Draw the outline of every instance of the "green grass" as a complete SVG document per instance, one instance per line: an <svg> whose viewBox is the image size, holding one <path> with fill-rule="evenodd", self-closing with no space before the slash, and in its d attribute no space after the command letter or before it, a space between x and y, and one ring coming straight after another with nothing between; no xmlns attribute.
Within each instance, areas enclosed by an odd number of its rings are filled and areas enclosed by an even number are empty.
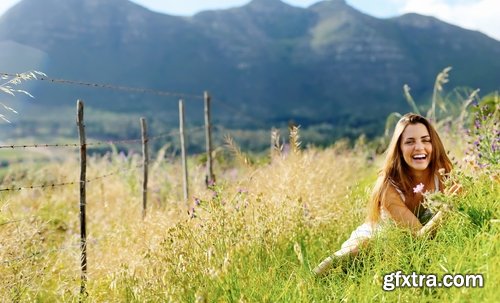
<svg viewBox="0 0 500 303"><path fill-rule="evenodd" d="M464 189L465 193L455 200L457 209L450 214L446 222L433 239L415 239L401 230L390 230L381 238L376 240L349 265L342 269L338 269L325 278L320 279L312 277L309 269L340 244L339 240L348 236L345 229L340 229L334 224L319 229L302 224L276 237L259 236L253 246L244 247L234 255L229 266L225 269L223 259L219 258L216 264L223 273L212 277L196 270L208 264L190 264L190 269L177 276L162 270L144 280L152 287L144 288L135 296L127 298L133 301L155 300L194 301L197 295L203 296L209 302L324 302L338 301L367 302L377 301L386 302L400 301L443 302L494 302L498 294L496 288L500 279L496 266L499 261L498 223L494 223L491 218L498 218L500 189L497 182L483 175ZM407 273L436 274L440 277L445 274L483 274L485 281L485 288L408 288L386 291L382 289L383 275L397 270ZM124 283L142 284L136 277L127 275ZM222 256L231 250L221 244L216 255ZM235 240L220 233L221 238L214 239L215 243ZM304 262L299 261L294 245L300 245ZM164 289L177 289L171 296L162 296ZM193 253L207 248L194 244L190 249ZM151 265L169 261L154 258ZM170 245L165 243L163 249L168 250ZM159 279L153 279L157 273ZM354 191L359 191L359 185Z"/></svg>
<svg viewBox="0 0 500 303"><path fill-rule="evenodd" d="M482 169L457 165L457 179L464 187L459 196L442 198L453 207L444 223L433 238L416 239L403 230L390 227L345 267L336 269L326 278L314 278L310 272L321 260L339 248L354 228L363 222L366 202L375 179L381 158L371 159L370 148L360 141L353 149L343 143L324 149L308 149L249 164L225 160L223 166L216 163L217 187L209 190L204 187L205 168L194 158L190 159L191 206L195 207L195 217L188 216L186 204L182 199L179 160L158 156L150 165L150 207L145 221L141 217L141 171L135 168L140 161L140 155L124 157L114 153L89 158L88 178L116 171L115 175L89 184L87 191L88 279L86 300L90 302L239 302L414 302L494 302L498 295L499 201L500 191L497 165ZM0 301L77 302L80 298L78 187L69 186L47 190L30 190L0 194ZM485 281L485 288L397 288L390 292L382 289L383 275L397 271L427 274L483 274ZM26 167L21 175L9 170L4 183L62 182L76 178L79 166L76 156L65 161ZM193 204L196 197L201 205Z"/></svg>

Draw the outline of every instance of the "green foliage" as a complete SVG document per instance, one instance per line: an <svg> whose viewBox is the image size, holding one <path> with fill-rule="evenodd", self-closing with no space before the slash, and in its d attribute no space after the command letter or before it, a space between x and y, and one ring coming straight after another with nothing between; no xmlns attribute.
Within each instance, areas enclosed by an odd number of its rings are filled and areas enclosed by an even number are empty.
<svg viewBox="0 0 500 303"><path fill-rule="evenodd" d="M500 163L500 103L498 93L495 93L482 99L481 102L474 102L473 113L470 130L468 133L469 141L469 148L467 152L469 160L483 169L485 168L492 171L498 170Z"/></svg>

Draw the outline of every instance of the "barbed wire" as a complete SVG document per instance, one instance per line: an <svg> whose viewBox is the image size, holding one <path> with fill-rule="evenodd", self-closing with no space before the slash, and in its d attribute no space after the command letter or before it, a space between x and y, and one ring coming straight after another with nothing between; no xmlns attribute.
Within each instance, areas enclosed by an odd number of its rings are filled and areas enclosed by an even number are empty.
<svg viewBox="0 0 500 303"><path fill-rule="evenodd" d="M92 83L88 82L63 79L50 78L45 76L38 76L34 79L41 81L45 81L55 83L84 86L95 88L102 88L106 89L132 92L145 93L153 94L161 96L169 96L183 98L203 99L203 95L196 95L184 93L164 91L157 90L146 88L131 87L111 84L96 83ZM0 76L14 77L18 77L19 75L10 73L0 72Z"/></svg>
<svg viewBox="0 0 500 303"><path fill-rule="evenodd" d="M17 149L38 148L61 147L65 147L78 148L82 145L78 143L64 143L60 144L56 143L52 144L42 143L38 143L36 144L24 144L16 145L14 144L0 145L0 149ZM116 144L127 144L138 143L142 142L142 138L137 139L110 140L103 141L89 142L85 144L88 147ZM154 141L162 138L179 134L180 130L176 130L146 138L149 141ZM190 129L188 132L192 132L197 131L204 128L203 126Z"/></svg>
<svg viewBox="0 0 500 303"><path fill-rule="evenodd" d="M87 183L91 183L111 176L116 175L122 172L143 167L143 163L129 168L124 168L111 173L106 174L96 177L88 179L84 181L77 181L60 183L56 183L41 185L37 185L27 186L21 187L13 186L9 188L0 188L0 192L7 192L27 190L53 188L66 186L79 184L84 182Z"/></svg>
<svg viewBox="0 0 500 303"><path fill-rule="evenodd" d="M35 80L64 84L84 86L94 88L99 88L124 91L142 93L147 93L162 96L168 96L181 98L204 99L204 95L199 95L177 92L164 91L146 88L135 87L131 87L120 85L100 83L96 83L57 78L52 78L42 75L35 76ZM217 103L228 109L237 115L239 119L244 119L260 125L267 128L268 126L263 120L256 121L254 117L248 117L248 114L240 108L221 99L212 97L212 101ZM3 72L0 72L0 76L5 77L19 77L19 74L15 74Z"/></svg>
<svg viewBox="0 0 500 303"><path fill-rule="evenodd" d="M111 176L116 175L120 173L143 167L143 163L136 165L129 168L123 168L115 171L111 173L106 174L86 180L86 183L91 183ZM79 182L76 183L80 183L80 180Z"/></svg>
<svg viewBox="0 0 500 303"><path fill-rule="evenodd" d="M2 262L3 264L7 264L15 262L18 262L34 258L38 256L44 254L40 251L38 252L32 253L32 254L26 257L20 257L13 259L7 260L3 260Z"/></svg>
<svg viewBox="0 0 500 303"><path fill-rule="evenodd" d="M22 218L9 221L7 221L0 223L0 226L2 226L6 225L20 222L31 219L36 218L34 217L26 217Z"/></svg>
<svg viewBox="0 0 500 303"><path fill-rule="evenodd" d="M21 186L14 186L6 188L0 188L0 192L7 192L27 190L53 188L66 186L79 184L83 181L75 181L71 182L55 183L41 185ZM0 146L0 148L26 148L30 147L63 146L80 147L80 144L35 144L33 145L8 145ZM138 168L143 167L142 163L131 168L124 168L117 171L99 176L91 179L88 179L84 182L89 183L115 175L120 173L124 171L127 171ZM142 139L134 139L130 140L104 141L99 142L87 143L87 145L93 145L112 144L119 143L142 142ZM148 141L150 141L180 133L178 130L173 131L161 134L148 138ZM189 130L189 132L197 131L205 127L197 127Z"/></svg>
<svg viewBox="0 0 500 303"><path fill-rule="evenodd" d="M17 191L19 191L31 189L37 189L52 188L65 186L72 185L80 183L81 182L64 182L66 183L51 184L43 185L27 186L23 187L19 187L13 186L9 188L4 188L0 189L0 192Z"/></svg>
<svg viewBox="0 0 500 303"><path fill-rule="evenodd" d="M60 147L65 147L78 148L82 146L82 145L78 143L56 144L58 143L52 144L47 144L43 143L41 144L25 144L17 145L13 144L9 145L0 145L0 149L6 149L37 148ZM142 142L142 139L125 139L121 140L112 140L93 142L89 142L84 145L88 147L115 144L120 144L135 143Z"/></svg>
<svg viewBox="0 0 500 303"><path fill-rule="evenodd" d="M15 259L4 260L0 261L4 264L6 264L28 260L34 258L38 256L51 254L52 253L62 252L67 251L73 249L80 248L80 244L76 244L71 244L61 248L55 249L57 248L47 250L45 251L40 251L34 252L27 256L14 258Z"/></svg>
<svg viewBox="0 0 500 303"><path fill-rule="evenodd" d="M41 143L43 144L27 144L17 145L13 144L7 145L0 145L0 149L10 149L29 148L38 148L57 147L80 147L80 144L72 144L74 143L68 144L45 144Z"/></svg>

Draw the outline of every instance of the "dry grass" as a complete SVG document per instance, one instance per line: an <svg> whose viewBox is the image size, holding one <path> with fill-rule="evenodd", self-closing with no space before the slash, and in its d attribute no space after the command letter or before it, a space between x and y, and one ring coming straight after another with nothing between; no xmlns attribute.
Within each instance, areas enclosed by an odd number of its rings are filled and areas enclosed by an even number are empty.
<svg viewBox="0 0 500 303"><path fill-rule="evenodd" d="M159 283L158 278L171 280L170 274L188 271L210 276L218 276L238 253L263 241L274 241L286 236L292 236L298 225L304 224L318 226L330 224L350 210L341 204L348 202L347 196L367 163L342 145L322 151L310 150L298 153L299 143L289 155L277 155L269 165L253 166L246 165L237 170L219 171L219 185L209 190L204 188L204 168L190 161L191 192L195 218L191 218L181 196L180 165L164 158L162 152L150 168L150 187L148 216L143 221L141 215L141 172L139 155L126 156L115 154L90 158L88 170L89 180L116 171L115 175L87 183L87 229L89 276L88 293L96 299L113 289L118 299L123 289L118 285L123 277L131 274ZM8 300L15 299L54 298L59 299L76 298L79 288L79 199L77 184L58 188L26 190L1 194L0 258L3 263L0 272L1 297ZM19 186L23 185L61 183L78 178L79 165L76 157L61 163L53 163L35 171L28 170L21 174L9 172L5 180ZM173 287L173 293L187 281L180 279ZM202 203L194 205L194 197ZM173 241L173 245L165 245L165 241Z"/></svg>

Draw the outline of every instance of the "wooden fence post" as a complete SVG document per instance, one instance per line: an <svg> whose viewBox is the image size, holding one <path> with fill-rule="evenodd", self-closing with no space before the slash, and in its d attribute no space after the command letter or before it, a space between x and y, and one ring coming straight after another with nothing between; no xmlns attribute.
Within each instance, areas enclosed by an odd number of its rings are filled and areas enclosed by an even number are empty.
<svg viewBox="0 0 500 303"><path fill-rule="evenodd" d="M87 156L84 117L84 104L82 100L77 100L77 121L80 143L80 180L79 184L80 194L80 225L81 237L80 241L81 257L81 282L80 295L86 295L87 269L87 257L86 234L86 154Z"/></svg>
<svg viewBox="0 0 500 303"><path fill-rule="evenodd" d="M188 172L187 168L186 149L185 144L184 121L184 104L182 99L180 99L179 102L179 127L181 150L181 156L183 175L183 194L185 202L188 203L189 196L188 185Z"/></svg>
<svg viewBox="0 0 500 303"><path fill-rule="evenodd" d="M145 118L141 118L140 121L141 122L142 140L143 163L143 206L142 215L143 219L144 219L146 215L147 203L147 195L148 173L148 165L149 159L148 150L148 146L147 127Z"/></svg>
<svg viewBox="0 0 500 303"><path fill-rule="evenodd" d="M213 185L215 182L215 177L213 173L212 162L213 164L212 157L212 150L211 133L210 110L210 101L211 99L209 94L206 90L204 93L204 102L205 124L206 147L207 157L207 171L205 181L207 187Z"/></svg>

